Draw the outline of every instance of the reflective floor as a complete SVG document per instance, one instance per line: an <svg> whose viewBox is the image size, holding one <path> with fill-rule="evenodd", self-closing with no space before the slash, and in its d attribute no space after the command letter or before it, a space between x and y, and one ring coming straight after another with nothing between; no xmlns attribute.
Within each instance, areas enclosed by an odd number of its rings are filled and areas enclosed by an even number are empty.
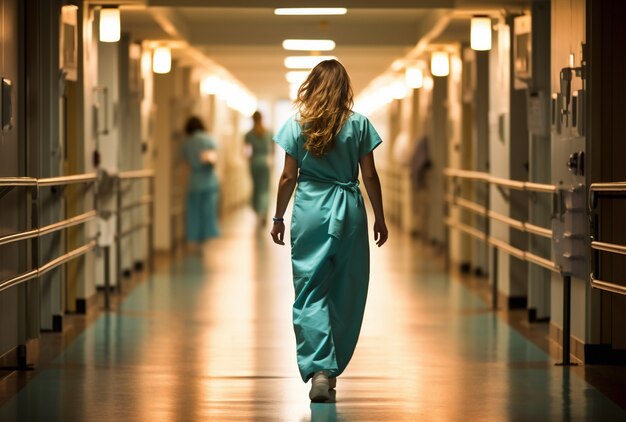
<svg viewBox="0 0 626 422"><path fill-rule="evenodd" d="M369 300L360 343L348 370L339 380L333 403L311 404L296 367L294 338L290 322L292 294L288 248L272 245L267 234L255 234L253 216L243 212L225 226L224 235L200 254L187 256L135 287L115 312L100 316L55 360L40 371L20 392L0 407L0 421L418 421L626 421L626 412L570 370L555 366L549 356L488 310L487 304L465 286L442 271L440 258L408 237L394 233L385 247L372 250L372 273Z"/></svg>

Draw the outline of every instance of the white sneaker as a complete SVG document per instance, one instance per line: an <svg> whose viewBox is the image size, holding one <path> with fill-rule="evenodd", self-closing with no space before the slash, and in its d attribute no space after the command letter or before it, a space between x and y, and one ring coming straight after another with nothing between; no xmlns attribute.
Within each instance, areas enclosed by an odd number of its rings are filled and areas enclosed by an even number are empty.
<svg viewBox="0 0 626 422"><path fill-rule="evenodd" d="M329 388L329 380L327 374L323 371L319 371L314 374L311 380L311 389L309 395L311 401L316 402L324 402L330 400Z"/></svg>

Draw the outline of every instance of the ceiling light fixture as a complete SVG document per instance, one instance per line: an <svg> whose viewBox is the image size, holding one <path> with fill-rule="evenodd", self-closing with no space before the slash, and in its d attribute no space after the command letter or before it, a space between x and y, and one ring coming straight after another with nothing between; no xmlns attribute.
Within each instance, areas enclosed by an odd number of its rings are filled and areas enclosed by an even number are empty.
<svg viewBox="0 0 626 422"><path fill-rule="evenodd" d="M275 15L344 15L348 12L346 8L278 8L274 10Z"/></svg>
<svg viewBox="0 0 626 422"><path fill-rule="evenodd" d="M286 74L286 80L291 84L296 84L301 85L306 79L310 73L310 71L306 70L301 71L297 70L295 71L288 71Z"/></svg>
<svg viewBox="0 0 626 422"><path fill-rule="evenodd" d="M153 53L153 72L159 74L166 74L170 72L171 68L171 51L169 47L156 47Z"/></svg>
<svg viewBox="0 0 626 422"><path fill-rule="evenodd" d="M407 86L413 89L417 89L422 88L423 84L423 73L421 68L416 65L408 66L405 71L405 82Z"/></svg>
<svg viewBox="0 0 626 422"><path fill-rule="evenodd" d="M434 51L431 55L431 73L433 76L444 77L449 75L450 67L449 60L449 56L447 52L443 51Z"/></svg>
<svg viewBox="0 0 626 422"><path fill-rule="evenodd" d="M407 95L407 88L403 81L399 80L397 80L393 82L389 88L390 89L390 93L393 99L395 99L399 100L404 99Z"/></svg>
<svg viewBox="0 0 626 422"><path fill-rule="evenodd" d="M120 12L119 8L104 7L100 10L99 23L99 40L102 42L118 42L120 39L121 26L120 19Z"/></svg>
<svg viewBox="0 0 626 422"><path fill-rule="evenodd" d="M337 59L333 56L290 56L285 58L284 63L285 67L289 69L311 69L315 66L322 61L326 60Z"/></svg>
<svg viewBox="0 0 626 422"><path fill-rule="evenodd" d="M200 88L202 94L207 95L214 95L218 93L221 81L221 80L218 76L212 75L213 76L208 76L201 81Z"/></svg>
<svg viewBox="0 0 626 422"><path fill-rule="evenodd" d="M470 44L472 49L478 51L487 51L491 49L492 43L492 33L491 18L483 15L478 15L471 18Z"/></svg>
<svg viewBox="0 0 626 422"><path fill-rule="evenodd" d="M283 41L282 45L285 50L310 51L329 51L334 50L336 45L334 41L330 40L317 39L287 39Z"/></svg>

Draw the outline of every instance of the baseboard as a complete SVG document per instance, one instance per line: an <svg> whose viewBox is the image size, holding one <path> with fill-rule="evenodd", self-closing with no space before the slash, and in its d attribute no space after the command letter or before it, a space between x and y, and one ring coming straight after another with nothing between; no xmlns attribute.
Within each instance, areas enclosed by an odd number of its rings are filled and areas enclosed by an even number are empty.
<svg viewBox="0 0 626 422"><path fill-rule="evenodd" d="M546 317L538 318L537 315L537 310L534 308L529 308L528 311L528 322L531 323L542 323L549 322L550 320L550 316Z"/></svg>
<svg viewBox="0 0 626 422"><path fill-rule="evenodd" d="M134 271L138 272L142 271L145 267L144 262L140 260L139 261L135 261L134 266L133 264Z"/></svg>
<svg viewBox="0 0 626 422"><path fill-rule="evenodd" d="M57 314L52 316L52 331L55 332L62 332L63 330L63 326L64 316L60 314Z"/></svg>
<svg viewBox="0 0 626 422"><path fill-rule="evenodd" d="M594 344L585 344L584 348L585 364L592 364L615 365L626 365L626 349L613 349L610 345Z"/></svg>
<svg viewBox="0 0 626 422"><path fill-rule="evenodd" d="M509 296L509 297L502 295L503 299L500 303L507 303L507 309L511 310L522 309L526 309L527 307L528 301L527 297L523 296L524 297L518 296Z"/></svg>
<svg viewBox="0 0 626 422"><path fill-rule="evenodd" d="M585 346L584 342L576 337L570 335L570 354L576 359L581 362L586 362L585 357ZM563 332L562 328L557 326L551 322L550 325L550 340L554 341L561 349L563 344Z"/></svg>
<svg viewBox="0 0 626 422"><path fill-rule="evenodd" d="M471 264L468 262L461 262L459 265L459 269L462 275L463 274L469 274L471 271Z"/></svg>
<svg viewBox="0 0 626 422"><path fill-rule="evenodd" d="M85 315L91 309L95 306L97 305L97 295L95 294L89 298L85 299L86 298L82 298L76 299L76 313L79 314Z"/></svg>
<svg viewBox="0 0 626 422"><path fill-rule="evenodd" d="M30 339L26 344L15 347L0 356L0 369L7 370L31 370L38 364L39 358L39 339Z"/></svg>

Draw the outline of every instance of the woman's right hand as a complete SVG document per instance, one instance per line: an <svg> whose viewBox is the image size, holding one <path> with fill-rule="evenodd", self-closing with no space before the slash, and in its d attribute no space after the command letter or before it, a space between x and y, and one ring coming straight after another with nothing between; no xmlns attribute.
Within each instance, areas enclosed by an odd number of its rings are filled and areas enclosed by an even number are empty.
<svg viewBox="0 0 626 422"><path fill-rule="evenodd" d="M274 222L270 233L274 242L275 243L279 245L285 245L284 240L285 225L284 222Z"/></svg>
<svg viewBox="0 0 626 422"><path fill-rule="evenodd" d="M374 224L374 238L376 243L378 247L382 246L388 239L388 230L385 221L381 221L377 220Z"/></svg>

